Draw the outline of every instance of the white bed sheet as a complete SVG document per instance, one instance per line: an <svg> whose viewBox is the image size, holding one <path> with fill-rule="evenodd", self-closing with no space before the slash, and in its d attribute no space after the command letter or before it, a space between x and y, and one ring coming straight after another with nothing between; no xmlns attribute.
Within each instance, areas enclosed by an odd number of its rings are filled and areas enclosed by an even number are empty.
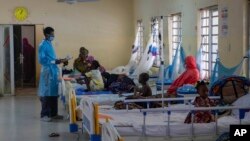
<svg viewBox="0 0 250 141"><path fill-rule="evenodd" d="M134 94L132 93L128 93L126 94L122 94L125 95L121 97L117 94L107 94L91 95L82 95L80 96L76 95L76 98L80 100L83 99L89 99L94 102L99 104L100 105L111 105L113 106L115 102L120 101L124 101L126 97L124 96L129 96Z"/></svg>
<svg viewBox="0 0 250 141"><path fill-rule="evenodd" d="M134 111L134 112L123 112L107 110L100 110L101 113L109 115L114 119L110 121L113 123L113 124L117 129L120 135L125 135L129 136L138 135L142 135L143 118L143 114ZM167 118L167 113L149 113L147 114L146 123L146 135L151 136L166 136L168 135ZM170 136L187 136L191 135L191 131L192 125L190 124L184 124L184 121L188 113L188 112L179 113L175 112L171 112L170 123ZM196 135L200 135L215 134L215 122L211 123L197 124L194 124L194 134ZM239 119L238 119L233 116L227 116L218 119L218 129L219 133L229 131L229 125L232 124L239 124ZM242 121L243 124L249 124L250 122L250 113L248 112L245 117ZM102 119L101 118L100 123L106 122Z"/></svg>
<svg viewBox="0 0 250 141"><path fill-rule="evenodd" d="M117 94L107 94L91 95L76 95L77 100L91 99L89 100L93 101L91 102L98 103L98 105L111 105L113 106L115 102L120 101L124 101L128 95L129 96L133 95L133 93L124 93L126 94L121 94L123 95L122 97ZM153 94L155 95L157 93L161 93L161 91L157 91L155 90Z"/></svg>
<svg viewBox="0 0 250 141"><path fill-rule="evenodd" d="M98 103L98 105L115 105L113 104L117 101L124 101L125 99L125 97L119 97L119 95L117 94L103 94L101 95L90 95L76 96L77 99L89 99L95 103Z"/></svg>

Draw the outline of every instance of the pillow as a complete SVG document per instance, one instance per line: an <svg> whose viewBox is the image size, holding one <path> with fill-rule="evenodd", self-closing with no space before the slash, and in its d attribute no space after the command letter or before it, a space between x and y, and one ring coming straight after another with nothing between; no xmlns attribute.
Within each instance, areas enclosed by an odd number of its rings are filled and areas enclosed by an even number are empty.
<svg viewBox="0 0 250 141"><path fill-rule="evenodd" d="M250 101L249 103L250 99L250 94L247 94L237 99L232 105L235 106L246 106L250 107ZM232 111L232 115L237 116L237 118L239 114L239 110L237 109L233 110Z"/></svg>
<svg viewBox="0 0 250 141"><path fill-rule="evenodd" d="M194 85L190 84L185 84L181 87L180 86L177 90L177 93L182 94L197 94L197 91Z"/></svg>

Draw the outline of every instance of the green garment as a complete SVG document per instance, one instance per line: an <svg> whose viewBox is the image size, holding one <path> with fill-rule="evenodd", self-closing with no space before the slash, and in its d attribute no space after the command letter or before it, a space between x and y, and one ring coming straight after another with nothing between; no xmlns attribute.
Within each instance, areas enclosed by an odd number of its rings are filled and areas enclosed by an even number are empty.
<svg viewBox="0 0 250 141"><path fill-rule="evenodd" d="M75 69L80 72L82 73L86 73L88 70L88 63L86 62L87 61L80 58L77 58L74 62L74 69Z"/></svg>

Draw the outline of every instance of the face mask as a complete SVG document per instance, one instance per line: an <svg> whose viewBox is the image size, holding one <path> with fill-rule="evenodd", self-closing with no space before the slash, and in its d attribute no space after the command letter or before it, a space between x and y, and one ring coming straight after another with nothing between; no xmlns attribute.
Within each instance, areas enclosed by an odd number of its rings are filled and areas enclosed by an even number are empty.
<svg viewBox="0 0 250 141"><path fill-rule="evenodd" d="M53 41L54 40L54 36L49 36L48 40L51 41Z"/></svg>

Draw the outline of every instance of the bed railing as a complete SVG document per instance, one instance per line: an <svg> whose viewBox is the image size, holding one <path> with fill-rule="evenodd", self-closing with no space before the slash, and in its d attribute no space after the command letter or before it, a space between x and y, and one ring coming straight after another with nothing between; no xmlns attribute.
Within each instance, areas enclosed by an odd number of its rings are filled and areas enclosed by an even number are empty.
<svg viewBox="0 0 250 141"><path fill-rule="evenodd" d="M90 136L90 141L124 141L122 137L119 134L110 121L109 122L107 118L106 120L107 122L102 125L102 133L101 133L100 129L99 116L99 111L98 104L94 103L89 99L81 103L83 115L82 123L83 129L85 129ZM101 134L104 133L106 135L105 138L102 138ZM107 139L108 138L110 139Z"/></svg>
<svg viewBox="0 0 250 141"><path fill-rule="evenodd" d="M78 126L76 122L76 104L77 106L76 101L75 93L73 89L70 89L69 92L69 106L68 104L69 108L69 117L70 123L69 127L70 126L69 128L70 132L77 132L78 130Z"/></svg>
<svg viewBox="0 0 250 141"><path fill-rule="evenodd" d="M90 136L90 141L101 141L101 135L99 121L99 111L98 104L93 102L90 98L87 98L82 101L81 101L82 117L82 130L85 129Z"/></svg>
<svg viewBox="0 0 250 141"><path fill-rule="evenodd" d="M177 101L189 100L193 100L195 98L193 97L183 97L185 98L180 97L180 98L178 97L176 98L160 98L156 99L158 98L152 99L134 99L124 100L125 103L138 102L153 102L162 101L166 102ZM220 96L211 96L208 98L213 99L220 99Z"/></svg>
<svg viewBox="0 0 250 141"><path fill-rule="evenodd" d="M81 103L81 107L83 115L82 124L83 127L88 133L90 135L91 141L95 141L99 139L99 141L101 137L99 129L99 115L98 105L91 100L92 99L87 97L86 99L82 99ZM129 100L125 100L125 103L136 102L143 102L160 101L170 101L187 100L191 100L194 98L190 98L190 97L188 98L174 98L156 99L141 99ZM142 112L139 110L135 110L137 111L132 111L135 112ZM216 99L219 97L210 97ZM127 112L128 111L123 111L123 112ZM128 110L128 108L126 109Z"/></svg>
<svg viewBox="0 0 250 141"><path fill-rule="evenodd" d="M191 125L190 123L191 129L190 136L193 140L195 136L194 125L194 124L193 120L195 111L213 111L215 114L215 120L214 124L215 124L214 128L215 134L213 135L218 135L219 132L218 127L218 114L219 110L233 110L238 109L239 111L239 124L242 124L242 119L244 118L245 114L245 113L250 107L238 107L234 106L218 107L194 107L188 106L186 107L179 108L173 107L169 107L154 109L145 109L135 110L137 111L132 110L132 112L141 112L143 115L143 117L142 136L146 136L146 118L148 113L160 112L164 114L165 113L167 114L166 137L171 137L170 123L171 113L175 111L191 111L192 115ZM84 109L83 112L83 117L87 117L88 118L83 118L83 127L87 128L87 127L91 128L92 126L92 130L89 130L88 134L92 137L94 137L98 136L100 140L97 141L101 141L101 133L95 130L100 127L99 126L98 107L92 103L91 99L85 99L83 103L89 103L86 105L82 105ZM194 99L189 97L187 98L176 98L156 99L141 99L129 100L125 100L125 103L136 102L145 102L160 101L164 100L165 101L171 101L186 100L190 100ZM127 112L131 110L126 109L128 110L121 110L123 111L118 110L121 112ZM209 97L212 99L218 99L218 97ZM91 141L96 141L92 138L91 139ZM117 130L114 127L113 130ZM87 110L89 112L84 112Z"/></svg>
<svg viewBox="0 0 250 141"><path fill-rule="evenodd" d="M133 93L124 93L120 95L121 97L125 97L130 96L135 94ZM157 95L158 94L162 94L162 91L157 91L153 94ZM81 98L84 96L80 95L76 95L76 98ZM165 89L164 93L168 92L166 90ZM90 97L92 96L90 95L85 95ZM97 95L92 95L95 96L99 96ZM118 94L116 95L119 96Z"/></svg>
<svg viewBox="0 0 250 141"><path fill-rule="evenodd" d="M167 127L166 136L171 137L170 134L170 120L171 112L176 111L190 111L192 116L191 117L191 137L193 140L195 136L194 129L194 113L197 111L213 111L215 114L215 135L218 135L219 132L218 127L218 114L219 110L234 110L238 109L239 111L239 117L238 115L239 120L239 124L242 124L242 118L243 120L245 116L245 112L247 112L250 108L250 107L232 106L227 106L223 107L183 107L181 108L169 107L162 109L142 109L139 111L143 113L143 118L142 135L145 136L146 136L146 119L147 113L151 113L158 112L167 113L168 116L167 121Z"/></svg>
<svg viewBox="0 0 250 141"><path fill-rule="evenodd" d="M124 141L124 140L120 135L116 129L113 125L111 121L107 119L106 118L106 122L102 124L102 139L100 140L105 141Z"/></svg>
<svg viewBox="0 0 250 141"><path fill-rule="evenodd" d="M128 111L128 104L131 103L137 102L138 103L147 103L147 109L149 109L151 101L152 102L163 102L161 103L168 102L184 101L188 101L189 104L191 104L191 101L194 100L195 97L183 97L178 98L163 98L147 99L134 99L124 100L125 105L126 103L126 108ZM211 96L208 98L216 100L217 98L217 100L220 99L220 96ZM164 106L161 107L164 108ZM167 103L170 104L172 103Z"/></svg>

